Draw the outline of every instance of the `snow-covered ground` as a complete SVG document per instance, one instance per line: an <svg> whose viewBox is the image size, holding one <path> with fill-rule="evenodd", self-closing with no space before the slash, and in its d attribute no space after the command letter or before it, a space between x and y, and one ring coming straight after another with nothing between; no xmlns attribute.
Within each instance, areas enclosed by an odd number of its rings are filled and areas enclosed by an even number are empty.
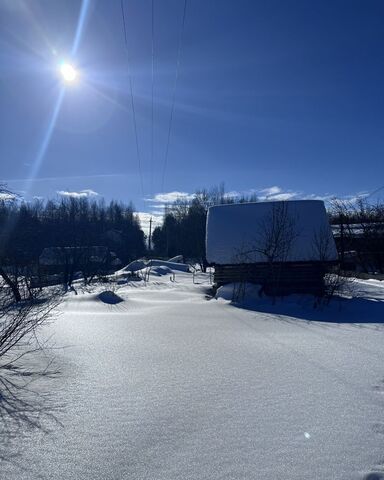
<svg viewBox="0 0 384 480"><path fill-rule="evenodd" d="M55 350L55 363L62 371L56 379L44 379L34 386L44 392L51 391L50 401L61 424L43 418L50 433L26 429L4 437L0 449L0 479L144 479L148 480L213 479L315 479L350 480L363 478L370 472L384 472L384 325L384 287L378 282L357 282L360 299L348 300L322 311L315 311L308 304L297 299L274 305L260 300L259 310L239 308L222 299L207 299L208 280L202 274L193 285L191 274L176 272L176 282L169 282L169 276L153 277L146 287L142 281L120 286L115 293L125 301L115 303L112 295L97 296L101 290L80 295L69 294L60 308L62 313L45 331L45 336L53 333L56 347L67 347Z"/></svg>

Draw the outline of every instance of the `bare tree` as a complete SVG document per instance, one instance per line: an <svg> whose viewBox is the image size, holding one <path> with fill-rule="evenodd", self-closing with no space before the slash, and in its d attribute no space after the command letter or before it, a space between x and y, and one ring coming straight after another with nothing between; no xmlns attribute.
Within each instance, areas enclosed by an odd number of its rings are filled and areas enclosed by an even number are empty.
<svg viewBox="0 0 384 480"><path fill-rule="evenodd" d="M351 248L353 233L353 227L351 213L353 206L351 202L346 200L342 200L334 198L331 202L331 209L330 211L331 217L336 224L338 241L338 247L340 258L341 267L344 268L346 252Z"/></svg>
<svg viewBox="0 0 384 480"><path fill-rule="evenodd" d="M47 359L43 367L32 367L39 364L35 362L36 356L45 351L46 344L41 342L38 337L38 332L41 326L49 320L61 300L51 289L48 296L21 302L15 302L7 287L3 285L0 291L0 434L14 432L18 427L22 426L42 428L41 420L46 415L55 420L52 409L47 408L47 398L34 391L31 386L37 380L43 377L54 376L58 373L52 366L52 362Z"/></svg>
<svg viewBox="0 0 384 480"><path fill-rule="evenodd" d="M312 242L313 260L319 262L323 263L328 262L333 259L333 255L334 249L333 247L334 241L330 233L328 225L322 227L318 230L314 232Z"/></svg>
<svg viewBox="0 0 384 480"><path fill-rule="evenodd" d="M35 335L38 328L51 317L52 311L58 306L58 301L52 298L44 300L36 300L36 299L15 304L3 298L0 308L0 370L8 365L15 363L19 356L16 352L23 351L23 355L31 340Z"/></svg>
<svg viewBox="0 0 384 480"><path fill-rule="evenodd" d="M8 286L11 290L14 295L16 301L20 301L21 297L17 287L0 263L0 275L3 280ZM0 201L3 205L7 201L15 199L12 194L4 183L0 183ZM3 228L4 231L0 234L0 259L3 255L2 256L3 247L3 243L5 243L5 239L7 235L8 225Z"/></svg>
<svg viewBox="0 0 384 480"><path fill-rule="evenodd" d="M328 227L323 227L314 233L312 245L313 255L313 260L317 262L324 278L324 289L321 295L317 296L315 304L317 306L328 305L331 300L336 297L349 296L353 296L354 286L354 278L346 276L342 269L342 264L338 261L334 261L332 244L333 240ZM346 230L348 233L349 225ZM342 204L339 205L339 209L342 205Z"/></svg>
<svg viewBox="0 0 384 480"><path fill-rule="evenodd" d="M347 270L356 269L366 274L371 274L377 272L384 273L384 205L379 203L373 205L363 198L359 198L354 202L333 199L331 211L331 217L336 233L341 265L343 269ZM354 258L354 266L347 258Z"/></svg>
<svg viewBox="0 0 384 480"><path fill-rule="evenodd" d="M282 263L288 260L292 250L293 245L299 234L297 226L297 218L288 211L288 202L276 202L272 207L271 212L258 223L257 234L253 241L242 246L235 256L237 263L243 264L259 262L267 264L260 294L267 291L272 294L274 301L276 297L280 281L281 267ZM244 282L247 276L245 273L244 277L237 289L236 296L244 296Z"/></svg>
<svg viewBox="0 0 384 480"><path fill-rule="evenodd" d="M257 241L258 245L257 250L260 254L264 256L269 264L287 261L292 249L294 242L298 238L297 223L297 219L288 212L288 202L278 202L273 205L271 213L260 222L259 236Z"/></svg>

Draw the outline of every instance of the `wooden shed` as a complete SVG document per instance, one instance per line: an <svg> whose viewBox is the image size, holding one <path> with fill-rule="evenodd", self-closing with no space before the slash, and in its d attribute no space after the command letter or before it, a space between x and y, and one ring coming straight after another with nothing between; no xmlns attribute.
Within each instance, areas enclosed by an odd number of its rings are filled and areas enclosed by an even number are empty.
<svg viewBox="0 0 384 480"><path fill-rule="evenodd" d="M235 204L216 206L209 208L207 219L206 250L207 261L216 268L214 279L217 286L234 282L247 282L260 284L263 292L269 295L284 295L294 293L309 293L321 296L324 290L324 276L331 265L337 263L338 255L323 201L316 200L293 200Z"/></svg>

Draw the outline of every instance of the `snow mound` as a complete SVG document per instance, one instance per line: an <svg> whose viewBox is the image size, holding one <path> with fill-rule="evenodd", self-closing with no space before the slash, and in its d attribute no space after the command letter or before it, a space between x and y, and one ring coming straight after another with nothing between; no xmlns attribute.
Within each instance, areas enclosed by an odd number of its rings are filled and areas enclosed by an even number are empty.
<svg viewBox="0 0 384 480"><path fill-rule="evenodd" d="M183 257L182 255L178 255L168 259L168 262L177 263L183 263Z"/></svg>
<svg viewBox="0 0 384 480"><path fill-rule="evenodd" d="M115 273L118 274L123 274L136 272L145 268L146 264L143 260L137 260L133 261L123 268Z"/></svg>
<svg viewBox="0 0 384 480"><path fill-rule="evenodd" d="M114 305L120 303L124 301L124 299L119 296L112 291L104 291L99 294L98 294L97 298L104 303Z"/></svg>
<svg viewBox="0 0 384 480"><path fill-rule="evenodd" d="M180 263L179 260L183 258L180 256L176 256L178 257L174 257L175 262L156 259L152 259L148 261L142 260L137 260L133 261L123 268L115 272L115 275L119 276L119 275L123 276L128 274L137 272L142 271L147 267L151 267L151 272L155 272L154 267L164 267L168 269L167 271L163 270L158 272L159 274L172 273L172 270L175 270L185 272L190 272L190 266L184 263Z"/></svg>
<svg viewBox="0 0 384 480"><path fill-rule="evenodd" d="M170 261L166 261L155 259L153 259L149 261L147 265L152 267L159 266L163 266L167 267L172 270L175 270L185 272L189 272L190 268L188 264L171 262Z"/></svg>
<svg viewBox="0 0 384 480"><path fill-rule="evenodd" d="M234 283L230 283L219 287L216 293L216 299L220 299L228 301L233 301L236 296L236 292L241 288L243 293L241 296L243 302L248 304L251 302L255 302L260 295L259 294L261 286L256 284L246 283L242 285Z"/></svg>
<svg viewBox="0 0 384 480"><path fill-rule="evenodd" d="M156 274L160 276L171 274L172 274L172 270L169 267L165 266L154 266L156 267L151 267L151 272L152 274Z"/></svg>

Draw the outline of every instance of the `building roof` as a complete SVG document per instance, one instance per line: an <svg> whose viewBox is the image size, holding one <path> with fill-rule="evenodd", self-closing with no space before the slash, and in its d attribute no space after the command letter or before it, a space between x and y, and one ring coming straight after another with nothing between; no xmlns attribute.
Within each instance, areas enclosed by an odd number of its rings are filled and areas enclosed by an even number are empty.
<svg viewBox="0 0 384 480"><path fill-rule="evenodd" d="M92 263L100 263L104 262L108 254L108 248L104 246L91 246L87 247L81 246L72 247L66 246L64 247L48 247L44 248L39 258L39 262L41 265L50 266L72 264L80 260L84 260L85 258Z"/></svg>
<svg viewBox="0 0 384 480"><path fill-rule="evenodd" d="M284 201L232 204L211 207L208 212L207 220L206 253L208 262L222 265L230 264L267 262L271 257L273 261L337 261L337 252L325 207L323 202L318 200L293 200Z"/></svg>

